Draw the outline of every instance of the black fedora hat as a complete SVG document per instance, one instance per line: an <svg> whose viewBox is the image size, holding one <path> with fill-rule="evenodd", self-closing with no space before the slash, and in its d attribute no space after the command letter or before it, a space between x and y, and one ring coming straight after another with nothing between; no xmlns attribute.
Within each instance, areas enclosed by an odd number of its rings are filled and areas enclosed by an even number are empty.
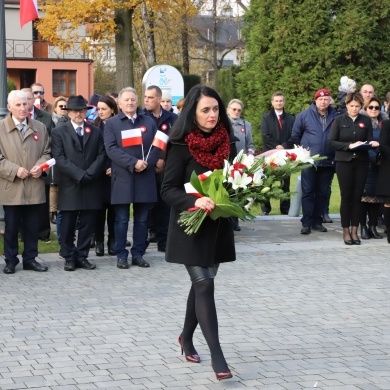
<svg viewBox="0 0 390 390"><path fill-rule="evenodd" d="M65 110L75 110L90 109L95 107L89 106L87 105L85 100L82 95L79 95L75 96L70 96L68 99Z"/></svg>

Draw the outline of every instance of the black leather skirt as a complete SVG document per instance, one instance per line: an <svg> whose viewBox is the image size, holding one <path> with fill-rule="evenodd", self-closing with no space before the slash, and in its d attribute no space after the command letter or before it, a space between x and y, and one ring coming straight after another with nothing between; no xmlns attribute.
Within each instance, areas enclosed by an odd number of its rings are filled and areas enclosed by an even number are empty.
<svg viewBox="0 0 390 390"><path fill-rule="evenodd" d="M193 284L197 283L206 279L214 278L216 276L219 266L219 262L212 267L192 266L190 266L186 265L186 268L190 276L191 281Z"/></svg>

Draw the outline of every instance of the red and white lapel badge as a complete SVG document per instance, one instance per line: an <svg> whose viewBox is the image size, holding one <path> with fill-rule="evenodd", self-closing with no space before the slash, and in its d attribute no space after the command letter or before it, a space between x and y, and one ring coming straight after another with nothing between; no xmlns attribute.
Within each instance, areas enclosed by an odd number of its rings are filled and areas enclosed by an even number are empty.
<svg viewBox="0 0 390 390"><path fill-rule="evenodd" d="M146 131L146 127L144 126L140 126L140 129L142 133L145 133Z"/></svg>
<svg viewBox="0 0 390 390"><path fill-rule="evenodd" d="M36 141L40 140L39 139L38 135L36 133L34 134L33 135L33 139Z"/></svg>
<svg viewBox="0 0 390 390"><path fill-rule="evenodd" d="M364 123L361 122L357 125L361 128L365 128L365 127Z"/></svg>
<svg viewBox="0 0 390 390"><path fill-rule="evenodd" d="M86 134L90 134L91 132L91 128L87 127L85 127L85 132Z"/></svg>
<svg viewBox="0 0 390 390"><path fill-rule="evenodd" d="M162 123L161 128L162 131L166 131L168 128L169 127L165 124L163 124Z"/></svg>

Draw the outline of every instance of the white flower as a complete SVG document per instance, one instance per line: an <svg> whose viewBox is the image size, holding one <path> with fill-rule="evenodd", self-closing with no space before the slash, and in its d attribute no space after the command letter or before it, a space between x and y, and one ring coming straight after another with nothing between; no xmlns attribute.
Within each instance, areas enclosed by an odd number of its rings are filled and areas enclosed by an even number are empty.
<svg viewBox="0 0 390 390"><path fill-rule="evenodd" d="M243 164L249 169L251 168L255 160L254 155L249 155L243 154L241 161L242 165Z"/></svg>
<svg viewBox="0 0 390 390"><path fill-rule="evenodd" d="M262 185L263 181L263 179L265 176L262 169L256 170L253 176L253 183L255 186L259 186Z"/></svg>
<svg viewBox="0 0 390 390"><path fill-rule="evenodd" d="M297 157L295 161L298 162L303 163L307 163L314 164L314 160L313 159L310 155L310 151L300 146L294 145L294 149L286 150L286 151L291 153L295 153Z"/></svg>
<svg viewBox="0 0 390 390"><path fill-rule="evenodd" d="M241 162L241 158L242 159L244 154L244 150L242 149L241 149L236 156L233 161L233 165L234 164L238 162Z"/></svg>
<svg viewBox="0 0 390 390"><path fill-rule="evenodd" d="M235 191L235 189L240 188L246 189L248 184L252 183L252 178L245 173L241 174L238 170L234 170L233 172L232 170L232 176L229 176L228 181L228 182L232 184L232 187Z"/></svg>
<svg viewBox="0 0 390 390"><path fill-rule="evenodd" d="M245 205L244 206L244 207L248 212L249 210L254 203L254 199L252 198L247 198L248 203Z"/></svg>
<svg viewBox="0 0 390 390"><path fill-rule="evenodd" d="M229 176L230 170L230 164L228 160L224 160L224 165L223 172L222 174L224 178L224 182L226 182L226 178Z"/></svg>
<svg viewBox="0 0 390 390"><path fill-rule="evenodd" d="M278 166L282 166L286 164L287 157L284 149L283 153L277 152L276 152L270 156L266 156L264 159L264 162L268 165L274 164Z"/></svg>

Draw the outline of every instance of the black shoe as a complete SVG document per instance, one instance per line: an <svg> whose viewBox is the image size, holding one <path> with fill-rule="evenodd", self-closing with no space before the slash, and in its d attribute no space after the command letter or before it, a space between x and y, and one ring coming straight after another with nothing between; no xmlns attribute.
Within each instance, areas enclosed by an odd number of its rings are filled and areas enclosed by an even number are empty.
<svg viewBox="0 0 390 390"><path fill-rule="evenodd" d="M370 239L370 236L366 225L362 225L361 228L361 238L364 239Z"/></svg>
<svg viewBox="0 0 390 390"><path fill-rule="evenodd" d="M117 259L117 268L124 269L128 269L129 267L129 265L127 259Z"/></svg>
<svg viewBox="0 0 390 390"><path fill-rule="evenodd" d="M75 261L72 259L65 259L65 263L64 268L65 271L75 271Z"/></svg>
<svg viewBox="0 0 390 390"><path fill-rule="evenodd" d="M323 223L333 223L333 221L330 217L329 214L324 214L322 217Z"/></svg>
<svg viewBox="0 0 390 390"><path fill-rule="evenodd" d="M145 267L150 267L150 264L141 257L139 258L133 258L132 261L132 265L136 265L140 267L147 268Z"/></svg>
<svg viewBox="0 0 390 390"><path fill-rule="evenodd" d="M131 242L128 240L126 240L126 247L131 247Z"/></svg>
<svg viewBox="0 0 390 390"><path fill-rule="evenodd" d="M234 231L241 231L241 227L239 225L235 225L233 228Z"/></svg>
<svg viewBox="0 0 390 390"><path fill-rule="evenodd" d="M166 252L166 245L158 245L157 250L160 252Z"/></svg>
<svg viewBox="0 0 390 390"><path fill-rule="evenodd" d="M361 243L360 239L352 239L353 244L356 245L360 245Z"/></svg>
<svg viewBox="0 0 390 390"><path fill-rule="evenodd" d="M303 226L300 232L302 234L306 234L306 235L311 233L311 228L308 226Z"/></svg>
<svg viewBox="0 0 390 390"><path fill-rule="evenodd" d="M115 248L114 246L108 246L108 254L111 256L115 256L116 253Z"/></svg>
<svg viewBox="0 0 390 390"><path fill-rule="evenodd" d="M36 260L33 260L29 262L23 264L23 269L26 270L30 270L38 272L44 272L48 270L48 267L44 265L39 264Z"/></svg>
<svg viewBox="0 0 390 390"><path fill-rule="evenodd" d="M17 264L11 262L7 264L6 265L3 270L3 273L8 274L14 274L15 272L15 268Z"/></svg>
<svg viewBox="0 0 390 390"><path fill-rule="evenodd" d="M156 243L157 242L157 238L156 233L152 232L149 232L149 234L147 240L148 241L152 243Z"/></svg>
<svg viewBox="0 0 390 390"><path fill-rule="evenodd" d="M268 216L269 214L269 212L265 211L263 213L264 216Z"/></svg>
<svg viewBox="0 0 390 390"><path fill-rule="evenodd" d="M86 259L81 259L83 260L77 260L75 263L75 267L77 268L81 268L89 270L95 269L96 267L96 265L91 263Z"/></svg>
<svg viewBox="0 0 390 390"><path fill-rule="evenodd" d="M317 224L319 225L314 225L312 226L312 230L318 231L321 232L327 232L327 229L321 224Z"/></svg>
<svg viewBox="0 0 390 390"><path fill-rule="evenodd" d="M353 245L353 243L354 245L353 240L344 240L345 245Z"/></svg>
<svg viewBox="0 0 390 390"><path fill-rule="evenodd" d="M100 256L98 257L104 256L104 243L102 242L96 242L96 245L95 250L96 256Z"/></svg>
<svg viewBox="0 0 390 390"><path fill-rule="evenodd" d="M384 237L382 236L377 232L376 227L377 226L371 226L368 228L368 232L369 236L375 239L381 239Z"/></svg>

